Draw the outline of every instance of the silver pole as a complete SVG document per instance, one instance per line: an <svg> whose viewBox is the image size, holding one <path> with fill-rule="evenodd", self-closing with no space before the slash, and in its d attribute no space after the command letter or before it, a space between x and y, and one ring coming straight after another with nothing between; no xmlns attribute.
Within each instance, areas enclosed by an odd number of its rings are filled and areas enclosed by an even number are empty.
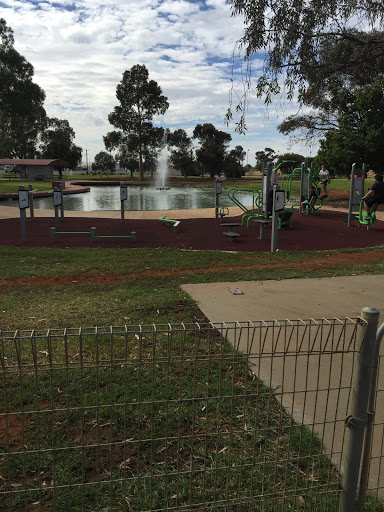
<svg viewBox="0 0 384 512"><path fill-rule="evenodd" d="M23 242L26 242L27 241L27 237L26 218L26 209L24 208L20 208L20 212L21 230L21 238ZM24 185L20 185L19 188L19 190L24 190Z"/></svg>
<svg viewBox="0 0 384 512"><path fill-rule="evenodd" d="M33 197L32 184L29 184L29 199L30 217L32 219L34 219L34 214Z"/></svg>
<svg viewBox="0 0 384 512"><path fill-rule="evenodd" d="M60 186L61 198L60 211L61 215L61 219L65 218L64 217L64 209L63 198L63 194L64 184L61 183Z"/></svg>
<svg viewBox="0 0 384 512"><path fill-rule="evenodd" d="M358 503L357 508L358 512L364 512L365 508L365 500L368 486L369 466L369 462L371 449L374 418L375 412L374 412L376 393L377 378L379 362L379 356L381 343L384 333L384 322L378 330L376 334L376 339L372 372L368 408L368 423L366 428L362 459L359 490Z"/></svg>
<svg viewBox="0 0 384 512"><path fill-rule="evenodd" d="M276 183L273 187L273 191L272 212L272 223L271 244L271 252L275 252L277 251L278 229L278 222L279 212L275 212L275 202L277 187Z"/></svg>
<svg viewBox="0 0 384 512"><path fill-rule="evenodd" d="M352 213L353 206L354 188L354 181L356 167L356 163L355 162L352 166L351 175L350 194L349 201L349 205L347 223L347 227L351 227Z"/></svg>
<svg viewBox="0 0 384 512"><path fill-rule="evenodd" d="M357 366L353 382L351 393L351 413L346 420L346 446L344 466L345 467L342 484L343 489L340 507L340 512L352 512L355 508L356 493L358 484L363 443L364 439L364 434L368 419L367 410L371 383L371 379L377 327L379 315L379 311L374 308L367 307L362 309L361 314L362 319L368 323L360 328L361 344L357 359Z"/></svg>

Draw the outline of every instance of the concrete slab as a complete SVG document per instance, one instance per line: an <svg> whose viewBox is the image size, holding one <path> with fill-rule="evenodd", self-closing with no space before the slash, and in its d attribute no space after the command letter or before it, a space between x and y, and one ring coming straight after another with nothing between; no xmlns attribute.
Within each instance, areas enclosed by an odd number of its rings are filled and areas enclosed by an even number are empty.
<svg viewBox="0 0 384 512"><path fill-rule="evenodd" d="M250 369L270 388L274 390L276 397L297 422L307 424L321 439L325 452L338 467L343 470L343 448L346 436L345 418L350 414L349 391L356 365L356 354L358 346L352 350L354 334L339 326L321 326L320 330L313 329L315 336L307 333L311 330L296 327L287 335L276 338L276 329L269 328L268 323L260 327L246 327L252 322L289 319L352 318L358 317L363 307L373 307L381 312L381 322L384 318L384 275L372 276L357 276L314 279L296 279L276 281L248 281L205 284L188 284L181 287L198 303L202 312L211 322L239 322L241 326L225 331L226 339L248 356ZM384 496L384 473L381 469L381 462L384 458L383 438L384 410L378 406L375 415L369 483L369 489L378 490L380 497ZM381 349L381 367L379 371L377 401L382 402L384 386L384 343ZM334 340L336 350L320 350L328 340ZM293 349L286 347L293 342Z"/></svg>
<svg viewBox="0 0 384 512"><path fill-rule="evenodd" d="M360 276L321 278L317 278L258 281L227 282L207 284L187 284L182 287L198 304L203 313L213 322L230 321L248 321L278 319L351 317L358 316L363 307L374 307L381 312L384 319L384 275L374 276ZM241 290L242 294L234 294L230 292L235 288Z"/></svg>

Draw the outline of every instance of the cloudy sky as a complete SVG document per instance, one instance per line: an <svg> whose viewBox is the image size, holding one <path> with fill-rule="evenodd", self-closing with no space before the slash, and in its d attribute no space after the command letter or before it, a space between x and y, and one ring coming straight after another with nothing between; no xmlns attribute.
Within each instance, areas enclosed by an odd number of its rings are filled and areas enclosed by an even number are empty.
<svg viewBox="0 0 384 512"><path fill-rule="evenodd" d="M262 100L252 99L247 112L247 134L242 136L235 132L235 120L227 127L223 120L229 106L232 75L235 93L242 94L241 67L244 63L236 50L236 42L242 35L243 19L231 17L231 10L224 0L0 0L0 15L14 31L15 47L35 67L35 81L44 89L46 96L45 108L49 117L68 119L76 134L76 144L83 148L83 161L87 150L90 163L97 152L104 150L103 136L113 129L106 118L117 103L115 92L123 72L136 64L144 64L148 69L150 78L158 82L170 105L164 116L155 120L157 124L172 130L182 128L191 134L197 123L213 123L216 128L230 133L232 137L231 147L241 144L247 153L249 164L255 164L254 152L270 147L280 153L290 150L289 140L277 132L276 125L295 110L295 106L285 102L280 102L266 110ZM311 149L294 146L290 149L309 155ZM254 76L257 76L257 67L263 63L256 60L253 64Z"/></svg>

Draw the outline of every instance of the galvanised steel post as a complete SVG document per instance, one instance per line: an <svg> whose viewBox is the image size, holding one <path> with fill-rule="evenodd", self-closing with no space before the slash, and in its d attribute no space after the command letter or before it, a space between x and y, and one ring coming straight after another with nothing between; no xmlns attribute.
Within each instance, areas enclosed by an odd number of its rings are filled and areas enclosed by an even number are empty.
<svg viewBox="0 0 384 512"><path fill-rule="evenodd" d="M368 422L365 435L361 468L359 490L358 504L357 508L358 512L364 512L365 508L365 502L368 484L369 470L369 464L371 448L374 419L375 411L374 413L377 383L377 378L379 362L379 358L381 342L384 335L384 322L378 330L376 334L375 347L372 372L368 409Z"/></svg>
<svg viewBox="0 0 384 512"><path fill-rule="evenodd" d="M33 188L32 184L29 184L29 199L30 217L32 219L34 219L34 213L33 196Z"/></svg>
<svg viewBox="0 0 384 512"><path fill-rule="evenodd" d="M379 315L379 311L374 308L367 307L362 309L361 314L361 318L367 322L365 329L362 327L360 331L361 341L360 349L356 361L357 366L352 386L351 395L351 413L346 419L346 425L347 429L346 434L344 469L342 484L343 489L340 507L340 512L351 512L355 510L356 494L358 482L364 437L365 428L367 424L368 416L367 412L371 383L371 379L377 327Z"/></svg>

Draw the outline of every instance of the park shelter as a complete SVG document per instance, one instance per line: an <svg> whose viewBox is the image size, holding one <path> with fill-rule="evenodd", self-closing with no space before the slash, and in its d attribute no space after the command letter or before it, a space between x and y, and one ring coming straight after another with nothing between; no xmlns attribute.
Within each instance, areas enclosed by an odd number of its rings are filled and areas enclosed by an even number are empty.
<svg viewBox="0 0 384 512"><path fill-rule="evenodd" d="M0 165L13 165L20 169L20 177L32 179L53 179L53 173L54 169L61 169L69 167L68 163L59 159L0 159Z"/></svg>

